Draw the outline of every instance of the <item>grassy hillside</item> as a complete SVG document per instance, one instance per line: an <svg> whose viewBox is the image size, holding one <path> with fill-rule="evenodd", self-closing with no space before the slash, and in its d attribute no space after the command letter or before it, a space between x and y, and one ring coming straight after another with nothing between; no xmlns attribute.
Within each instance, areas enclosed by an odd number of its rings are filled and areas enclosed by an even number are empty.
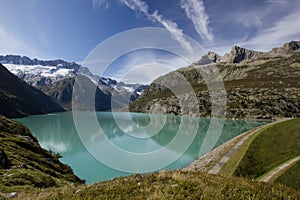
<svg viewBox="0 0 300 200"><path fill-rule="evenodd" d="M277 183L293 188L299 191L300 191L300 161L299 161L296 163L287 170L277 178L274 182Z"/></svg>
<svg viewBox="0 0 300 200"><path fill-rule="evenodd" d="M48 151L40 147L35 137L33 137L28 129L21 124L8 119L0 115L0 198L2 193L29 191L39 188L43 188L63 186L76 183L78 184L83 182L79 178L74 175L70 167L61 163L58 159L59 155Z"/></svg>
<svg viewBox="0 0 300 200"><path fill-rule="evenodd" d="M300 155L300 120L298 117L297 119L289 120L288 121L276 124L262 131L252 142L249 146L245 154L239 164L234 173L236 176L240 176L250 178L257 178L262 175L290 159Z"/></svg>
<svg viewBox="0 0 300 200"><path fill-rule="evenodd" d="M5 67L0 64L0 113L8 117L20 117L32 114L42 114L52 112L60 112L65 110L57 104L53 99L46 95L42 92L31 86L30 86L8 71Z"/></svg>
<svg viewBox="0 0 300 200"><path fill-rule="evenodd" d="M73 187L68 187L60 188L55 190L51 189L40 190L29 194L24 193L19 195L19 199L25 200L28 199L69 199L152 199L232 199L296 199L300 196L300 192L279 185L264 183L260 183L244 179L211 175L199 172L192 172L173 171L169 172L162 172L144 175L133 175L133 176L117 178L113 180L95 184L90 186Z"/></svg>

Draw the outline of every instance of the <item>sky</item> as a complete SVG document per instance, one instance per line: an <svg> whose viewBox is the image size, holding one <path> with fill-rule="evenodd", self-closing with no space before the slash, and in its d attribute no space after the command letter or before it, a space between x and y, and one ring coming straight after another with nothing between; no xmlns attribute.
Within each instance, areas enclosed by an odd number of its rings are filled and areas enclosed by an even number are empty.
<svg viewBox="0 0 300 200"><path fill-rule="evenodd" d="M102 42L122 32L138 28L149 27L155 27L164 28L183 48L188 46L184 36L187 36L199 43L206 51L213 51L221 55L230 51L233 45L238 45L250 49L261 51L268 51L285 43L292 40L300 40L300 0L294 0L176 0L50 0L0 0L0 55L13 54L22 55L40 59L62 59L68 61L83 62L93 49ZM176 56L159 50L142 50L135 53L131 52L126 55L121 55L119 61L114 61L111 68L105 75L118 79L123 76L125 72L134 71L131 76L123 79L129 82L141 82L146 83L152 80L156 76L168 72L167 68L160 71L160 64L169 67L169 71L188 64ZM170 64L158 63L162 60L171 60ZM115 49L124 44L120 43L114 46ZM140 68L141 64L145 67ZM157 63L152 65L148 63ZM199 60L201 56L199 52Z"/></svg>

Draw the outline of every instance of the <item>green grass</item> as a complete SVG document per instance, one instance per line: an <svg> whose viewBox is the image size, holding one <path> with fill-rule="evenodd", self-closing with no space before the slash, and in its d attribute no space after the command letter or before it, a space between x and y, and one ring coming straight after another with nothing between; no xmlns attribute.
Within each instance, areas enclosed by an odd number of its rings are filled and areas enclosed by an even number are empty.
<svg viewBox="0 0 300 200"><path fill-rule="evenodd" d="M22 200L31 199L69 199L153 199L234 199L297 199L300 195L300 193L292 189L274 184L256 182L240 178L229 177L210 175L205 173L197 172L168 171L143 175L134 175L126 177L117 178L113 180L94 184L90 186L68 187L62 187L55 190L51 188L34 191L30 193L22 193L17 197Z"/></svg>
<svg viewBox="0 0 300 200"><path fill-rule="evenodd" d="M0 115L0 149L3 150L7 157L8 163L4 166L0 165L0 196L1 198L1 193L27 191L37 188L57 187L72 184L79 184L83 182L80 179L74 175L72 170L69 166L62 164L58 159L60 154L57 154L55 158L49 151L42 149L38 143L36 138L32 136L29 130L19 123L6 118Z"/></svg>
<svg viewBox="0 0 300 200"><path fill-rule="evenodd" d="M299 161L294 164L294 165L289 168L277 178L274 182L277 183L293 188L299 191L300 191L300 161Z"/></svg>
<svg viewBox="0 0 300 200"><path fill-rule="evenodd" d="M275 174L273 174L273 175L269 180L268 182L275 182L275 180L287 171L295 164L297 164L295 163L299 161L298 160L292 163L288 166L283 169L282 169ZM268 173L273 172L271 171L267 173L266 173L258 178L260 179L258 180L263 180L264 177L268 176ZM289 160L284 163L283 164L287 163L294 159L296 159L294 158ZM299 157L295 157L297 158Z"/></svg>
<svg viewBox="0 0 300 200"><path fill-rule="evenodd" d="M254 134L253 136L249 137L248 140L245 141L231 156L229 161L228 162L224 164L219 173L225 175L229 175L229 176L233 175L233 174L235 170L238 165L238 164L245 153L249 145L249 144L255 136ZM247 133L250 134L251 132Z"/></svg>
<svg viewBox="0 0 300 200"><path fill-rule="evenodd" d="M299 155L300 155L300 118L296 118L298 119L289 120L285 122L279 123L267 128L260 133L252 142L249 146L245 154L239 163L233 175L250 178L257 178L288 160Z"/></svg>
<svg viewBox="0 0 300 200"><path fill-rule="evenodd" d="M245 137L246 136L256 131L256 133L255 133L246 140L245 140L243 144L238 147L233 153L228 161L222 167L219 173L225 175L229 175L229 176L233 175L239 163L245 154L248 148L251 143L255 138L258 135L269 126L272 126L272 124L277 123L279 122L273 122L275 123L265 125L261 127L258 127L248 131L245 133ZM235 143L235 144L239 142L242 138L241 136Z"/></svg>

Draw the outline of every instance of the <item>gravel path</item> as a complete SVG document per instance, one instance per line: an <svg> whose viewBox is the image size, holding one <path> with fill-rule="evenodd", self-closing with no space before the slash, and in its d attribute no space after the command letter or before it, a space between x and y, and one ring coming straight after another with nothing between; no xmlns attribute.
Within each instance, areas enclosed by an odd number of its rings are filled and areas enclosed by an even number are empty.
<svg viewBox="0 0 300 200"><path fill-rule="evenodd" d="M220 170L223 165L228 161L230 157L237 148L246 140L251 136L267 126L273 125L280 122L287 120L288 119L280 119L278 121L258 127L243 133L230 140L214 149L208 153L201 157L196 160L189 165L184 168L183 167L183 171L197 171L208 172L213 174L217 174Z"/></svg>
<svg viewBox="0 0 300 200"><path fill-rule="evenodd" d="M243 133L235 137L219 146L208 153L199 158L184 168L182 169L185 171L198 171L207 172L218 163L225 154L232 148L233 148L236 143L247 135L254 130L258 129L260 127L257 127L253 129Z"/></svg>
<svg viewBox="0 0 300 200"><path fill-rule="evenodd" d="M290 119L283 118L285 119L281 119L272 123L261 126L258 128L254 130L250 131L250 133L245 136L231 149L229 151L214 167L210 170L209 171L208 173L213 174L218 174L225 163L227 163L234 152L246 141L252 136L263 129L267 127L269 127L281 122L288 120Z"/></svg>
<svg viewBox="0 0 300 200"><path fill-rule="evenodd" d="M229 151L211 170L209 170L210 175L211 174L218 174L225 163L227 163L232 155L246 140L253 135L259 131L263 128L265 128L265 126L262 126L262 127L254 131L253 131L245 136L232 148Z"/></svg>
<svg viewBox="0 0 300 200"><path fill-rule="evenodd" d="M271 178L279 173L283 170L289 167L295 163L300 160L300 156L298 156L293 159L286 162L274 169L266 175L259 181L264 182L268 182Z"/></svg>

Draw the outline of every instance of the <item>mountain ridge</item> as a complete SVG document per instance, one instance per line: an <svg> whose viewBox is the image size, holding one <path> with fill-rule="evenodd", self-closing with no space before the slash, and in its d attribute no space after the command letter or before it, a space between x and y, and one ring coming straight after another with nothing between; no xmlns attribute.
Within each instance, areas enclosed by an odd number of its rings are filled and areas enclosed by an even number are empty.
<svg viewBox="0 0 300 200"><path fill-rule="evenodd" d="M140 84L127 84L123 82L119 82L110 78L100 77L91 73L89 69L78 64L77 63L64 61L60 59L56 60L50 60L46 61L35 59L30 59L29 57L16 55L8 55L4 56L0 56L0 63L2 62L11 72L30 85L35 87L54 99L60 105L67 110L71 110L72 98L72 89L74 82L76 76L84 76L86 77L97 86L98 95L95 102L102 102L103 106L96 107L96 111L107 111L111 110L111 96L115 96L117 102L113 103L118 107L114 109L122 109L127 106L127 97L131 102L135 100L147 86ZM95 104L100 105L100 103Z"/></svg>
<svg viewBox="0 0 300 200"><path fill-rule="evenodd" d="M292 41L284 44L283 46L274 48L268 52L264 52L252 50L247 49L236 45L232 46L232 48L230 52L225 54L221 56L214 52L210 51L206 54L201 57L199 61L195 63L199 65L204 65L212 63L222 63L226 64L235 63L239 63L246 62L251 60L260 58L265 57L275 57L275 56L287 54L297 50L300 49L300 41Z"/></svg>
<svg viewBox="0 0 300 200"><path fill-rule="evenodd" d="M216 116L212 116L212 104L210 99L212 94L218 104L214 106L219 106L226 100L226 117L231 118L254 119L274 119L278 117L300 117L300 87L299 83L300 73L300 55L299 46L300 42L293 41L283 45L275 53L271 50L270 52L253 54L254 51L240 50L234 47L229 55L226 62L219 62L218 60L202 66L201 62L196 62L190 66L179 69L157 78L143 93L136 101L130 104L130 111L135 112L157 113L181 115L189 115L205 117L220 117L224 116L221 112ZM204 69L210 71L214 69L218 70L225 87L226 99L223 98L218 87L213 91L209 91L205 82L201 75ZM157 83L163 83L163 85L172 85L173 89L181 86L172 83L178 83L176 73L182 74L192 87L198 100L193 99L191 95L183 93L178 96L183 100L179 101L169 88L165 87ZM240 54L242 57L237 64L233 62L235 58L239 58ZM215 78L211 77L210 84L217 83ZM195 112L194 106L198 106L199 112ZM218 56L214 54L213 58Z"/></svg>

